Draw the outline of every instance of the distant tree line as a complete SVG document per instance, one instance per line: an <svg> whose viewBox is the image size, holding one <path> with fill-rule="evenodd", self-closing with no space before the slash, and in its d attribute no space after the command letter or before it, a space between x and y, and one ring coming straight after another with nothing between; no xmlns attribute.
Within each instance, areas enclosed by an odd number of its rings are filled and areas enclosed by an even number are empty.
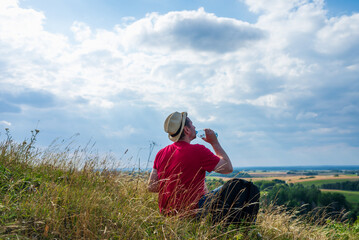
<svg viewBox="0 0 359 240"><path fill-rule="evenodd" d="M211 179L206 179L206 184L209 191L213 190L218 187L223 185L225 183L223 179L218 178L215 178Z"/></svg>
<svg viewBox="0 0 359 240"><path fill-rule="evenodd" d="M291 174L302 175L311 176L318 175L318 172L316 171L307 171L301 172L294 170L290 170L292 171L289 171L285 174Z"/></svg>
<svg viewBox="0 0 359 240"><path fill-rule="evenodd" d="M346 181L344 182L340 182L332 183L322 184L321 187L323 189L335 189L340 190L355 191L359 191L359 181Z"/></svg>
<svg viewBox="0 0 359 240"><path fill-rule="evenodd" d="M343 212L349 212L344 220L355 221L358 213L358 206L351 206L347 201L344 195L337 193L327 193L321 192L319 188L313 185L309 187L306 187L301 184L279 184L275 183L272 187L266 188L267 192L263 196L262 200L269 203L272 202L277 205L283 205L290 209L296 208L300 209L299 214L305 214L309 213L316 216L321 215L320 212L325 212L325 216L327 217L337 218L343 214ZM259 186L262 190L263 183ZM268 182L264 184L268 186Z"/></svg>
<svg viewBox="0 0 359 240"><path fill-rule="evenodd" d="M336 172L348 175L349 174L358 175L359 177L359 170L331 170L331 172Z"/></svg>
<svg viewBox="0 0 359 240"><path fill-rule="evenodd" d="M285 181L277 179L275 179L271 181L267 180L264 180L256 181L255 184L260 190L261 191L265 191L269 190L278 183L285 183Z"/></svg>

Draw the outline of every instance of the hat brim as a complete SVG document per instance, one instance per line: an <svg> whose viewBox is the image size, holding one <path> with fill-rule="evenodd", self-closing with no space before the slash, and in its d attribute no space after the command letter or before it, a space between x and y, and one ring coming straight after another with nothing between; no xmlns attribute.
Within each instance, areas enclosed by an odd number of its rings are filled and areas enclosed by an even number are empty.
<svg viewBox="0 0 359 240"><path fill-rule="evenodd" d="M185 127L185 123L187 116L187 112L183 112L181 113L182 117L181 127L180 131L176 136L172 137L171 134L168 134L169 139L174 142L177 142L181 136L181 135L183 131L184 125Z"/></svg>

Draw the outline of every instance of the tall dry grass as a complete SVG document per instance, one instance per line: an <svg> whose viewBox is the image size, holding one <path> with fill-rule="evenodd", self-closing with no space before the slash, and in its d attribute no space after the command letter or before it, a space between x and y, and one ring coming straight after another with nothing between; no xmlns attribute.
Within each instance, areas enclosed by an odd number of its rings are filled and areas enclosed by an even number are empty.
<svg viewBox="0 0 359 240"><path fill-rule="evenodd" d="M209 219L196 220L192 218L164 217L159 213L157 203L157 195L147 191L147 173L121 172L111 170L117 168L115 159L108 156L102 158L90 151L91 147L87 146L83 148L71 148L70 144L62 148L54 143L47 149L40 150L34 148L37 132L35 131L27 142L19 143L14 142L9 134L0 144L0 239L262 239L338 239L338 230L334 227L336 223L330 225L312 225L303 220L294 217L295 213L287 212L271 206L262 206L256 224L246 229L230 226L226 228L220 225L211 225ZM343 233L343 239L356 239L356 232L349 226Z"/></svg>
<svg viewBox="0 0 359 240"><path fill-rule="evenodd" d="M282 206L277 206L270 204L271 205L262 206L258 215L257 226L263 236L267 239L316 239L320 240L333 239L359 239L359 225L358 223L351 225L347 223L343 223L332 220L328 220L325 216L324 210L316 216L311 214L305 215L298 215L298 209L294 210L288 210Z"/></svg>

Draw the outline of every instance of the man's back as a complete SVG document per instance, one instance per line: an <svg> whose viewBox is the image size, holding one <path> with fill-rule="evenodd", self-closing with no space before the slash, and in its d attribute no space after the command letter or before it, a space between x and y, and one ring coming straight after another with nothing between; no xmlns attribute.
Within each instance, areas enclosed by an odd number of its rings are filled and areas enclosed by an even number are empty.
<svg viewBox="0 0 359 240"><path fill-rule="evenodd" d="M210 172L213 171L220 159L208 149L202 145L196 144L193 145L183 141L179 141L166 147L158 152L154 164L154 168L157 169L158 179L160 183L159 194L159 205L160 211L166 214L173 214L179 212L191 210L198 207L198 201L206 192L204 182L206 171Z"/></svg>

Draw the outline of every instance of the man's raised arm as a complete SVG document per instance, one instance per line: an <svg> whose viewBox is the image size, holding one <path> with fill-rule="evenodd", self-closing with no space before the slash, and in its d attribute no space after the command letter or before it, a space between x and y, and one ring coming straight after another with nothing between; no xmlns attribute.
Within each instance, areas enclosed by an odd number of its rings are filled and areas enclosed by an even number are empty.
<svg viewBox="0 0 359 240"><path fill-rule="evenodd" d="M213 148L216 154L220 159L214 170L215 172L223 174L228 174L233 172L233 167L230 159L224 150L221 146L213 130L209 129L205 129L206 134L206 138L204 138L204 142L205 141L212 145Z"/></svg>

